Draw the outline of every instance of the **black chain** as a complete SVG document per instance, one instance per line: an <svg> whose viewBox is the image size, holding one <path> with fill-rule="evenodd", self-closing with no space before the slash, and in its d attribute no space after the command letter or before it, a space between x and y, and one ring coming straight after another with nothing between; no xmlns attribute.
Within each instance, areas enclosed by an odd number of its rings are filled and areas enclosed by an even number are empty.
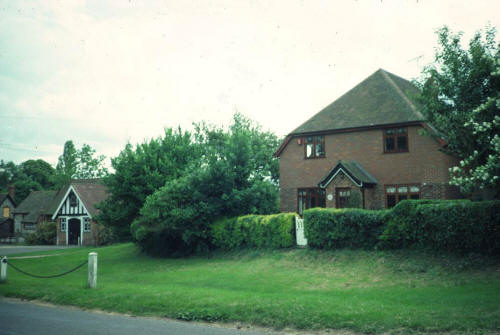
<svg viewBox="0 0 500 335"><path fill-rule="evenodd" d="M79 265L72 269L63 273L55 275L44 276L40 275L31 274L25 271L24 271L5 259L2 261L6 261L7 264L19 272L32 277L37 278L53 278L60 277L75 271L82 267L84 265L88 263L88 259Z"/></svg>

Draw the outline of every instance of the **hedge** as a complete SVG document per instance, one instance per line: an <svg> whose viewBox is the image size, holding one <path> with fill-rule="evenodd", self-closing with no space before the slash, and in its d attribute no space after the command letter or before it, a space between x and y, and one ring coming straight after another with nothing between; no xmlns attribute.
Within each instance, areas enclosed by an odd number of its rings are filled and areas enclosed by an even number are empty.
<svg viewBox="0 0 500 335"><path fill-rule="evenodd" d="M245 248L285 248L294 246L296 241L295 232L295 213L282 213L271 215L249 215L231 218L224 218L216 221L211 228L211 241L213 246L225 250L229 250Z"/></svg>
<svg viewBox="0 0 500 335"><path fill-rule="evenodd" d="M389 216L384 231L380 237L379 248L421 248L463 253L471 252L494 255L500 255L500 201L485 201L481 202L461 201L403 201L395 207Z"/></svg>
<svg viewBox="0 0 500 335"><path fill-rule="evenodd" d="M332 209L315 208L304 211L304 219L305 235L308 241L308 245L313 248L327 249L348 248L353 248L372 249L377 245L379 237L384 228L384 219L388 211L377 211L358 209Z"/></svg>

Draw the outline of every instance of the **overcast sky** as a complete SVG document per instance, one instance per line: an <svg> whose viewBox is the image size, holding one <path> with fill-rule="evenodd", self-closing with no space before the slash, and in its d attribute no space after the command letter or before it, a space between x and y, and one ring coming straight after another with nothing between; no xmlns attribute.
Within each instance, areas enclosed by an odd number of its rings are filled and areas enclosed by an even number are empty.
<svg viewBox="0 0 500 335"><path fill-rule="evenodd" d="M87 143L108 157L115 157L128 141L135 143L161 135L164 127L190 128L193 122L205 120L218 124L228 124L235 111L239 111L280 136L285 135L362 80L380 68L409 79L419 76L423 67L432 61L437 42L435 30L446 24L454 31L464 31L467 43L474 32L490 24L500 30L500 0L457 1L402 1L341 1L287 0L277 1L225 0L203 1L186 0L158 1L78 1L74 0L38 1L0 0L0 159L19 163L25 160L41 158L55 165L66 140L72 139L78 147Z"/></svg>

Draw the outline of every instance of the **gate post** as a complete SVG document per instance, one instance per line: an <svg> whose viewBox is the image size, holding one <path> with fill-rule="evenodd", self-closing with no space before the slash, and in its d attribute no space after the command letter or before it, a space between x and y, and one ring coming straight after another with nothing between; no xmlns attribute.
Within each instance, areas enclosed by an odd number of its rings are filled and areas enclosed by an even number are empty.
<svg viewBox="0 0 500 335"><path fill-rule="evenodd" d="M88 256L88 286L91 288L96 288L97 284L97 258L98 254L95 252L91 252Z"/></svg>
<svg viewBox="0 0 500 335"><path fill-rule="evenodd" d="M7 265L8 267L7 260L7 256L5 256L1 259L0 264L0 282L5 282L7 278Z"/></svg>

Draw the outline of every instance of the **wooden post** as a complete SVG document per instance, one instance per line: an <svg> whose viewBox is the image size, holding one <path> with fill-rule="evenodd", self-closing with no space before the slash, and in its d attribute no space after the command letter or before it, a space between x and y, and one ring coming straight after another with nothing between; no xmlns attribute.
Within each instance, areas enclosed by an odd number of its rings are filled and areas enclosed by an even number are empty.
<svg viewBox="0 0 500 335"><path fill-rule="evenodd" d="M0 264L0 282L5 282L7 278L7 265L8 267L7 260L7 256L5 256L1 259Z"/></svg>
<svg viewBox="0 0 500 335"><path fill-rule="evenodd" d="M97 284L97 267L98 269L97 258L98 254L95 252L91 252L88 256L88 286L91 288L96 288Z"/></svg>

